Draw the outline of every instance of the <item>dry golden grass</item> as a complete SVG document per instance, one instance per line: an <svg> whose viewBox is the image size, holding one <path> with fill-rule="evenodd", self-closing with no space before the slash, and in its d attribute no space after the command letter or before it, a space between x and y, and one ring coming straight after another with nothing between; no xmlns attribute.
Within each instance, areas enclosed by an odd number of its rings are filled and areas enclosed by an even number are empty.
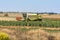
<svg viewBox="0 0 60 40"><path fill-rule="evenodd" d="M27 31L22 32L20 29L16 29L17 28L16 26L14 27L11 26L11 27L8 28L8 27L3 28L3 27L0 28L0 32L4 32L8 34L10 36L11 40L60 40L60 32L54 33L49 33L44 30L41 30L44 28L35 29L34 31L34 29ZM27 29L32 27L25 27L23 28L27 28ZM55 30L57 28L51 28ZM48 29L52 29L50 28L45 28ZM22 28L24 27L19 27ZM11 29L14 28L15 28L15 29Z"/></svg>
<svg viewBox="0 0 60 40"><path fill-rule="evenodd" d="M15 34L15 31L13 30L8 29L4 28L6 29L0 29L0 32L3 32L8 34L10 39L13 40L17 40L17 38Z"/></svg>
<svg viewBox="0 0 60 40"><path fill-rule="evenodd" d="M17 21L16 18L11 17L13 18L9 17L0 17L0 20L3 21Z"/></svg>
<svg viewBox="0 0 60 40"><path fill-rule="evenodd" d="M41 15L42 17L43 18L55 19L59 19L60 21L60 14L48 15L49 14L45 14Z"/></svg>

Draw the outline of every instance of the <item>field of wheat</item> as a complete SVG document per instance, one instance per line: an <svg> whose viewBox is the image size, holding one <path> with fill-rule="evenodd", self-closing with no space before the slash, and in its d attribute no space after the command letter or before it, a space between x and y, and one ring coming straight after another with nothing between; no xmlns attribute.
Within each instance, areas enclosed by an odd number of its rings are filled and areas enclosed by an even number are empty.
<svg viewBox="0 0 60 40"><path fill-rule="evenodd" d="M60 28L50 28L38 27L30 27L24 26L26 27L20 26L22 27L14 26L7 26L9 27L5 26L1 26L3 27L0 27L0 32L3 32L8 34L10 39L11 40L60 40L60 34L59 36L60 32Z"/></svg>

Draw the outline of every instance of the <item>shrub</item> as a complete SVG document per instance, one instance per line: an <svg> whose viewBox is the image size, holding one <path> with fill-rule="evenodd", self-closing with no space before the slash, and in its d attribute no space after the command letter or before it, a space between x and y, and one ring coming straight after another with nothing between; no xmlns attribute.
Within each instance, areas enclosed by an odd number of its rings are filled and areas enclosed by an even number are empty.
<svg viewBox="0 0 60 40"><path fill-rule="evenodd" d="M8 17L9 15L7 13L3 16Z"/></svg>
<svg viewBox="0 0 60 40"><path fill-rule="evenodd" d="M0 33L0 40L10 40L8 34L1 32Z"/></svg>

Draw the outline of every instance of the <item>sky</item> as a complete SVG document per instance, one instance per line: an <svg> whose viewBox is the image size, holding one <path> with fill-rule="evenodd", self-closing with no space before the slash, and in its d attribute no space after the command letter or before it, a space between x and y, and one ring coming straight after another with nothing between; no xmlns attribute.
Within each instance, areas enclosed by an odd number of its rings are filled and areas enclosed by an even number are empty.
<svg viewBox="0 0 60 40"><path fill-rule="evenodd" d="M0 11L7 12L18 12L16 11L21 12L53 12L60 13L60 0L0 0Z"/></svg>

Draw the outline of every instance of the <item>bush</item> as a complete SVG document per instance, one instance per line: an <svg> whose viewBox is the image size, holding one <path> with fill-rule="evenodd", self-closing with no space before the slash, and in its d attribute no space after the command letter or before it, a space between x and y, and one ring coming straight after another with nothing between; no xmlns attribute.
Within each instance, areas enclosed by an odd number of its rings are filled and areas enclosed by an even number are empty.
<svg viewBox="0 0 60 40"><path fill-rule="evenodd" d="M0 33L0 40L10 40L8 34L1 32Z"/></svg>

